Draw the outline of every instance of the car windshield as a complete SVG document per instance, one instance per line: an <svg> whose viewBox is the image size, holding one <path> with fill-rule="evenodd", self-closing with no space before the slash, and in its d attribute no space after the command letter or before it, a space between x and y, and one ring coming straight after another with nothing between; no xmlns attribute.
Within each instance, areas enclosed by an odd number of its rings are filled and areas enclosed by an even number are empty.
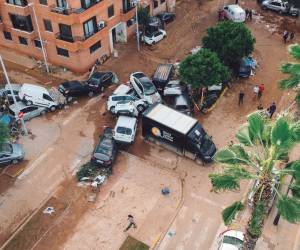
<svg viewBox="0 0 300 250"><path fill-rule="evenodd" d="M11 154L13 151L12 145L8 143L4 143L3 145L2 143L1 149L0 147L1 152L6 152Z"/></svg>
<svg viewBox="0 0 300 250"><path fill-rule="evenodd" d="M112 144L110 139L106 138L105 138L101 140L98 145L95 151L95 153L98 153L107 155L111 155L112 153Z"/></svg>
<svg viewBox="0 0 300 250"><path fill-rule="evenodd" d="M117 131L116 129L117 133L128 135L131 135L132 134L132 130L130 128L122 127L117 127Z"/></svg>
<svg viewBox="0 0 300 250"><path fill-rule="evenodd" d="M145 77L143 78L141 78L140 81L143 86L145 95L153 95L156 91L156 89L152 82L147 78Z"/></svg>
<svg viewBox="0 0 300 250"><path fill-rule="evenodd" d="M243 241L235 237L229 236L224 236L223 241L223 243L228 244L229 244L236 246L239 250L243 245Z"/></svg>

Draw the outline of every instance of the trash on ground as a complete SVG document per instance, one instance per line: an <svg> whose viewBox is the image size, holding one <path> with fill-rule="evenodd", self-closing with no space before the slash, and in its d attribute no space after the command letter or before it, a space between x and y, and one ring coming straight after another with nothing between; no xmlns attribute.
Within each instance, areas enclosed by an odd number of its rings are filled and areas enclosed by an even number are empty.
<svg viewBox="0 0 300 250"><path fill-rule="evenodd" d="M166 187L161 190L162 195L169 195L170 193L170 192L169 188Z"/></svg>
<svg viewBox="0 0 300 250"><path fill-rule="evenodd" d="M55 212L54 208L52 207L48 207L44 209L43 212L45 214L50 214L50 215Z"/></svg>
<svg viewBox="0 0 300 250"><path fill-rule="evenodd" d="M169 237L172 237L176 234L175 231L169 231L168 234Z"/></svg>

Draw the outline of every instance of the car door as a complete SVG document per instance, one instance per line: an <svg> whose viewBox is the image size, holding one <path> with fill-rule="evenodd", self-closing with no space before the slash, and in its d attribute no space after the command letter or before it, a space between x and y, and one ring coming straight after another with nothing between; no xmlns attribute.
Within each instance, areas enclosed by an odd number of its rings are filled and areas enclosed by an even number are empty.
<svg viewBox="0 0 300 250"><path fill-rule="evenodd" d="M138 95L142 98L143 98L143 90L142 86L139 81L135 78L134 80L136 87L135 85L135 89Z"/></svg>
<svg viewBox="0 0 300 250"><path fill-rule="evenodd" d="M31 115L32 115L31 112L32 111L34 106L28 106L24 108L19 111L23 113L23 119L26 121L31 119L32 118Z"/></svg>
<svg viewBox="0 0 300 250"><path fill-rule="evenodd" d="M270 2L269 4L269 8L273 10L277 10L278 8L278 7L276 2Z"/></svg>
<svg viewBox="0 0 300 250"><path fill-rule="evenodd" d="M30 118L29 119L33 118L40 115L40 108L36 106L32 106L31 105L29 114Z"/></svg>
<svg viewBox="0 0 300 250"><path fill-rule="evenodd" d="M109 73L104 74L101 79L102 85L104 86L108 86L112 81L113 76L111 72L107 72Z"/></svg>
<svg viewBox="0 0 300 250"><path fill-rule="evenodd" d="M43 106L49 107L49 109L52 105L54 101L49 95L45 94L43 94L43 99L44 101Z"/></svg>

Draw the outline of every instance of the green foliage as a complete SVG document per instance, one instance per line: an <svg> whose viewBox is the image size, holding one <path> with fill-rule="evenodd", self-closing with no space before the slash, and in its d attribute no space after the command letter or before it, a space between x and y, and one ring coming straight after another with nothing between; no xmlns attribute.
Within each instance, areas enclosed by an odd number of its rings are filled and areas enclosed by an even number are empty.
<svg viewBox="0 0 300 250"><path fill-rule="evenodd" d="M300 199L300 180L295 180L293 184L290 185L290 188L292 192L293 197L298 198L296 199Z"/></svg>
<svg viewBox="0 0 300 250"><path fill-rule="evenodd" d="M236 135L236 137L240 143L246 146L250 146L252 144L252 140L251 140L249 132L248 125L243 125L238 131Z"/></svg>
<svg viewBox="0 0 300 250"><path fill-rule="evenodd" d="M277 146L279 147L286 144L290 142L291 139L289 125L287 121L282 117L280 117L276 122L274 127L272 128L271 137L272 144Z"/></svg>
<svg viewBox="0 0 300 250"><path fill-rule="evenodd" d="M213 191L217 192L223 190L238 190L240 187L238 178L230 174L225 174L210 174L209 177L211 180L212 185L213 187Z"/></svg>
<svg viewBox="0 0 300 250"><path fill-rule="evenodd" d="M279 82L279 86L284 89L290 89L298 86L298 85L300 81L300 64L298 63L286 63L281 66L281 71L284 73L289 75L290 76L286 79L282 80ZM297 45L290 46L289 51L290 55L291 55L296 59L300 60L300 47L297 43ZM300 91L299 89L296 97L295 100L300 103Z"/></svg>
<svg viewBox="0 0 300 250"><path fill-rule="evenodd" d="M249 126L248 127L249 131L249 135L251 139L252 142L255 142L256 139L258 139L262 140L262 135L263 133L265 120L259 112L257 112L250 114L248 117L248 122Z"/></svg>
<svg viewBox="0 0 300 250"><path fill-rule="evenodd" d="M294 197L282 196L283 197L279 197L277 205L277 207L281 216L289 222L292 223L296 223L300 221L300 200Z"/></svg>
<svg viewBox="0 0 300 250"><path fill-rule="evenodd" d="M2 145L2 144L10 139L10 133L9 129L7 125L1 122L0 123L0 145Z"/></svg>
<svg viewBox="0 0 300 250"><path fill-rule="evenodd" d="M190 55L187 57L180 63L179 72L181 80L192 85L195 89L203 87L214 85L222 83L229 81L230 77L230 73L227 67L222 64L216 54L207 49L202 49L194 55Z"/></svg>
<svg viewBox="0 0 300 250"><path fill-rule="evenodd" d="M298 122L292 124L290 127L290 128L292 139L295 142L299 142L300 140L300 121L296 121Z"/></svg>
<svg viewBox="0 0 300 250"><path fill-rule="evenodd" d="M138 21L139 25L142 25L144 32L146 27L149 22L150 16L149 10L148 9L141 6L138 6L137 15L138 13Z"/></svg>
<svg viewBox="0 0 300 250"><path fill-rule="evenodd" d="M216 52L222 62L226 65L233 68L240 63L241 59L245 56L248 56L254 49L255 38L252 35L249 29L243 23L239 23L228 21L224 22L219 22L216 26L212 27L207 30L207 35L203 39L203 43L204 47Z"/></svg>
<svg viewBox="0 0 300 250"><path fill-rule="evenodd" d="M230 206L226 208L222 211L222 217L225 225L227 226L231 224L231 223L234 219L237 213L238 212L242 210L243 210L244 206L240 201L236 201L238 202L235 202Z"/></svg>
<svg viewBox="0 0 300 250"><path fill-rule="evenodd" d="M265 210L263 202L257 202L257 203L253 210L251 219L249 224L249 228L248 229L252 236L256 236L258 237L261 235L262 231L263 224L265 212Z"/></svg>
<svg viewBox="0 0 300 250"><path fill-rule="evenodd" d="M215 160L221 163L228 164L248 164L249 162L250 157L249 156L246 152L242 146L238 145L234 145L219 151L215 154L214 159Z"/></svg>
<svg viewBox="0 0 300 250"><path fill-rule="evenodd" d="M224 172L224 173L229 174L236 177L236 178L240 180L245 179L253 179L254 177L251 173L244 168L240 166L236 165L229 165L225 167Z"/></svg>

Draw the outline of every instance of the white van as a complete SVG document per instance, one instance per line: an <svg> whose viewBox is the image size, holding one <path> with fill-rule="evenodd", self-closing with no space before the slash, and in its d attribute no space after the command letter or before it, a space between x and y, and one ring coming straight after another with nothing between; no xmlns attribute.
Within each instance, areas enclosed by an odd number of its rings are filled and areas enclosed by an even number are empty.
<svg viewBox="0 0 300 250"><path fill-rule="evenodd" d="M133 117L123 116L119 116L116 125L114 129L114 133L113 137L116 142L127 144L132 144L134 141L136 132L137 124L137 119Z"/></svg>
<svg viewBox="0 0 300 250"><path fill-rule="evenodd" d="M27 105L35 105L45 107L53 111L58 107L60 103L59 102L55 96L53 92L53 94L45 88L41 86L30 84L24 83L26 84L23 84L19 92L19 98Z"/></svg>
<svg viewBox="0 0 300 250"><path fill-rule="evenodd" d="M228 6L224 6L223 11L224 9L225 16L228 20L232 20L234 22L245 22L246 16L245 10L243 9L238 5L226 5Z"/></svg>

